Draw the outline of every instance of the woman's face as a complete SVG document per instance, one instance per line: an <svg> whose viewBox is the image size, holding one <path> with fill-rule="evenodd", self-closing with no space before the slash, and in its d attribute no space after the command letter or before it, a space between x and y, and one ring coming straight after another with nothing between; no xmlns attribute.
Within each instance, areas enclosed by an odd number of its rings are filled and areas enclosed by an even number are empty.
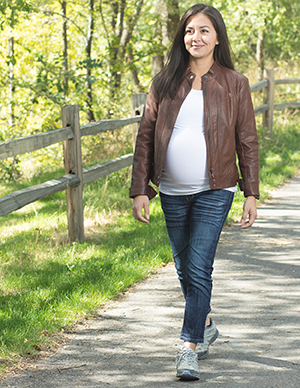
<svg viewBox="0 0 300 388"><path fill-rule="evenodd" d="M188 20L185 31L184 42L186 49L189 53L191 58L195 59L204 60L213 60L213 55L215 47L219 42L217 38L217 34L209 18L202 13L198 13L198 14L191 16Z"/></svg>

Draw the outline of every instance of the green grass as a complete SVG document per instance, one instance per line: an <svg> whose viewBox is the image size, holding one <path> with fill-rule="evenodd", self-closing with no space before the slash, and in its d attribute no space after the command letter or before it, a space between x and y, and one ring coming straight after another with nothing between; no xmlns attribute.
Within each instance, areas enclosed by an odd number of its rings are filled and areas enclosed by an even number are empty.
<svg viewBox="0 0 300 388"><path fill-rule="evenodd" d="M151 212L150 225L138 223L131 215L131 201L128 197L128 188L130 184L130 169L126 169L108 177L86 185L84 191L85 213L85 233L86 239L84 243L68 243L65 197L64 193L57 194L28 206L0 219L0 364L3 373L7 365L18 361L19 357L26 355L34 356L51 342L51 333L55 333L79 319L93 313L97 307L118 294L153 271L172 257L162 213L158 197L151 202ZM269 198L271 189L281 184L295 174L300 169L300 135L295 124L284 129L280 128L275 129L272 139L260 133L261 192L262 201ZM237 221L240 217L244 198L238 191L227 222ZM28 181L21 182L0 185L1 193L6 193L29 185ZM45 177L36 176L30 183L32 185L54 177L50 173Z"/></svg>
<svg viewBox="0 0 300 388"><path fill-rule="evenodd" d="M1 281L0 296L0 360L17 361L19 355L34 355L50 341L43 333L52 333L75 322L79 318L92 313L97 306L112 298L132 284L141 279L171 258L171 253L168 243L164 224L160 213L158 200L154 200L151 206L152 213L151 224L147 226L139 224L129 214L130 202L125 191L121 193L121 179L116 183L111 177L107 183L104 179L87 187L86 212L86 243L67 243L65 199L60 193L47 200L34 204L34 211L31 205L2 219L3 223L0 229L1 240L0 277ZM106 194L102 200L104 206L100 208L101 196L99 189L101 182ZM118 195L124 196L119 205L114 202ZM126 208L121 209L120 204L126 204Z"/></svg>
<svg viewBox="0 0 300 388"><path fill-rule="evenodd" d="M281 185L286 181L294 176L300 168L300 134L298 125L294 124L295 120L291 119L292 124L284 127L274 127L272 138L267 134L265 135L262 130L258 130L259 140L260 177L260 199L259 203L271 198L271 190ZM228 222L238 221L241 216L244 199L242 192L238 192L235 197L230 213L228 217Z"/></svg>

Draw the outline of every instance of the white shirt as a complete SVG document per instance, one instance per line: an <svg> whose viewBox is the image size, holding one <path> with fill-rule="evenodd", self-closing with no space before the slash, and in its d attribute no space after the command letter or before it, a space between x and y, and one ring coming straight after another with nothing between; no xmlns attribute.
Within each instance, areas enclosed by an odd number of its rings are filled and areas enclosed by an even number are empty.
<svg viewBox="0 0 300 388"><path fill-rule="evenodd" d="M199 90L191 89L180 109L168 147L159 188L162 193L170 195L188 195L193 194L210 189L207 165L207 159L204 126L203 91ZM236 188L229 188L230 191L236 191Z"/></svg>

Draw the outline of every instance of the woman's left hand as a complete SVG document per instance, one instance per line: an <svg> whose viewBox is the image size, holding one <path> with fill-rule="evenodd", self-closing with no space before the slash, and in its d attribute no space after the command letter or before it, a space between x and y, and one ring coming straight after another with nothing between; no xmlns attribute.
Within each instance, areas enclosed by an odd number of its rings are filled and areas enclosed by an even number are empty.
<svg viewBox="0 0 300 388"><path fill-rule="evenodd" d="M249 196L245 201L243 209L244 209L243 214L241 220L241 224L238 229L243 229L248 228L252 226L257 216L256 199L254 196Z"/></svg>

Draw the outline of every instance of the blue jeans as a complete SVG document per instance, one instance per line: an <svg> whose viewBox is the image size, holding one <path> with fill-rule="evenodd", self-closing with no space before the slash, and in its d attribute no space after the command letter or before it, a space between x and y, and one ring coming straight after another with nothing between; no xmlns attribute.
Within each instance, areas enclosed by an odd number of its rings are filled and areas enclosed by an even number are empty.
<svg viewBox="0 0 300 388"><path fill-rule="evenodd" d="M203 339L206 317L210 310L210 304L212 288L212 277L214 257L221 232L231 206L234 197L234 193L226 190L210 190L191 195L173 196L160 193L161 203L164 214L175 265L185 299L185 309L184 320L180 339L194 343L202 343Z"/></svg>

